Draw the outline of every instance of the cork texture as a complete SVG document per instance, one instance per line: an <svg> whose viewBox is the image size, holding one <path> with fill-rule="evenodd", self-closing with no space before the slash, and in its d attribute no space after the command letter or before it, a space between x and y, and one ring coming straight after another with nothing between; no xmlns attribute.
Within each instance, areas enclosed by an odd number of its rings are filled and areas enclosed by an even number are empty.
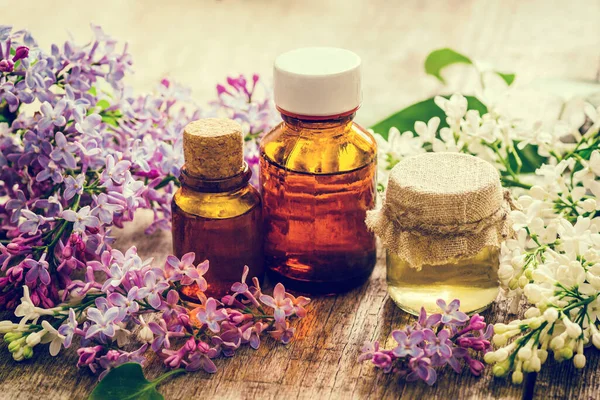
<svg viewBox="0 0 600 400"><path fill-rule="evenodd" d="M243 135L241 125L232 120L219 118L208 118L191 122L184 128L183 145L185 164L188 173L195 177L206 179L221 179L233 176L241 172L244 166L243 151Z"/></svg>

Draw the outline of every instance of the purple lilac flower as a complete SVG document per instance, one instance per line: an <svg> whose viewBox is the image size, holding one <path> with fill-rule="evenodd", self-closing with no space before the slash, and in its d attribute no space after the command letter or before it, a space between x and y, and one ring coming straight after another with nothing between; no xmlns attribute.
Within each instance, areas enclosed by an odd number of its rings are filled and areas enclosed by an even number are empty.
<svg viewBox="0 0 600 400"><path fill-rule="evenodd" d="M78 324L73 307L69 309L69 314L67 322L59 327L58 332L65 337L63 344L65 348L69 348L72 342L73 337L75 334Z"/></svg>
<svg viewBox="0 0 600 400"><path fill-rule="evenodd" d="M14 197L7 202L5 206L5 210L12 211L10 222L14 224L18 222L22 209L26 208L27 199L24 194L21 190L16 190L15 193L16 198Z"/></svg>
<svg viewBox="0 0 600 400"><path fill-rule="evenodd" d="M207 287L207 283L203 275L207 272L209 264L206 261L194 267L195 253L191 252L182 256L181 260L172 255L168 255L166 262L165 269L170 281L178 281L183 285L189 285L193 283L196 283L201 291L206 291Z"/></svg>
<svg viewBox="0 0 600 400"><path fill-rule="evenodd" d="M87 347L83 347L77 350L79 357L77 365L78 367L87 366L92 366L96 362L96 358L98 353L103 350L103 346L97 345L98 346Z"/></svg>
<svg viewBox="0 0 600 400"><path fill-rule="evenodd" d="M450 323L463 323L467 321L469 317L464 313L459 311L460 301L456 299L452 301L448 306L443 299L438 299L436 303L443 311L441 319L441 322L445 324Z"/></svg>
<svg viewBox="0 0 600 400"><path fill-rule="evenodd" d="M422 336L427 342L425 349L428 355L438 354L440 357L447 358L452 355L451 344L449 341L450 332L444 329L440 330L437 335L430 329L426 329L422 331Z"/></svg>
<svg viewBox="0 0 600 400"><path fill-rule="evenodd" d="M21 209L21 214L26 220L19 225L19 231L23 233L28 233L31 235L35 235L39 230L40 226L47 222L51 220L51 218L46 218L40 215L34 213L26 209Z"/></svg>
<svg viewBox="0 0 600 400"><path fill-rule="evenodd" d="M196 371L202 369L208 373L215 373L217 369L216 366L210 357L211 353L211 350L208 344L203 342L198 342L197 351L193 352L189 357L189 361L186 366L186 371Z"/></svg>
<svg viewBox="0 0 600 400"><path fill-rule="evenodd" d="M147 359L143 355L149 345L145 344L138 349L132 352L127 352L120 350L109 350L106 355L97 358L97 363L103 370L98 379L102 380L111 369L123 364L132 362L144 365Z"/></svg>
<svg viewBox="0 0 600 400"><path fill-rule="evenodd" d="M138 295L139 293L139 288L133 286L129 291L126 297L119 293L115 292L111 293L107 298L110 303L114 306L118 307L128 314L136 314L139 310L139 305L138 300L140 300Z"/></svg>
<svg viewBox="0 0 600 400"><path fill-rule="evenodd" d="M65 126L67 121L64 115L63 115L66 108L67 104L65 100L61 100L53 107L49 102L45 102L41 105L40 109L43 116L38 123L39 129L46 130L53 126L57 127L61 127Z"/></svg>
<svg viewBox="0 0 600 400"><path fill-rule="evenodd" d="M29 285L33 285L39 280L42 284L47 285L51 282L49 271L48 270L49 265L47 261L45 261L46 255L48 253L44 253L38 261L29 258L23 261L23 266L29 269L25 277L25 282Z"/></svg>
<svg viewBox="0 0 600 400"><path fill-rule="evenodd" d="M459 311L460 302L456 300L447 305L443 300L438 300L437 304L443 312L429 315L422 309L417 322L403 330L396 330L392 332L392 336L399 345L392 350L381 350L378 342L366 342L361 350L362 354L358 358L359 362L370 361L386 373L394 372L410 381L420 379L431 385L435 382L437 375L435 368L440 368L448 364L458 373L462 372L463 365L467 365L474 375L480 375L485 365L473 357L476 354L484 354L491 348L490 339L493 334L493 329L491 325L487 326L482 316L475 315L467 322L468 318L465 314Z"/></svg>
<svg viewBox="0 0 600 400"><path fill-rule="evenodd" d="M362 361L372 360L373 357L375 353L379 352L379 342L377 341L372 342L368 341L365 341L363 346L361 349L361 354L358 358L358 362L364 362Z"/></svg>
<svg viewBox="0 0 600 400"><path fill-rule="evenodd" d="M92 114L87 116L83 116L79 109L76 109L74 113L76 123L75 126L76 130L80 133L89 135L93 137L98 135L98 127L102 121L102 117L98 114Z"/></svg>
<svg viewBox="0 0 600 400"><path fill-rule="evenodd" d="M289 326L289 322L285 321L284 323L275 323L275 330L269 331L269 334L275 339L280 341L284 344L288 344L294 336L295 332L295 328Z"/></svg>
<svg viewBox="0 0 600 400"><path fill-rule="evenodd" d="M419 357L417 358L412 358L409 363L410 367L412 371L407 377L407 381L413 381L418 379L422 379L424 381L430 386L434 384L437 378L437 374L435 370L431 365L431 360L426 357Z"/></svg>
<svg viewBox="0 0 600 400"><path fill-rule="evenodd" d="M119 204L114 204L109 202L109 198L106 194L102 193L97 196L94 196L94 198L96 205L92 210L91 214L96 217L104 224L108 224L112 223L114 218L114 214L122 210L123 210L123 206Z"/></svg>
<svg viewBox="0 0 600 400"><path fill-rule="evenodd" d="M51 178L54 183L57 184L62 183L63 181L62 169L58 167L56 163L48 157L44 156L38 157L38 162L43 169L36 174L36 182L43 182Z"/></svg>
<svg viewBox="0 0 600 400"><path fill-rule="evenodd" d="M89 308L87 311L87 318L94 323L88 329L84 338L88 339L100 333L110 337L114 337L116 328L115 324L119 316L120 312L118 307L111 307L103 313L103 312L96 308Z"/></svg>
<svg viewBox="0 0 600 400"><path fill-rule="evenodd" d="M291 299L287 298L284 286L279 282L275 287L273 291L273 297L268 295L260 295L260 301L269 307L274 308L274 316L276 321L280 323L284 323L285 317L290 316L294 309Z"/></svg>
<svg viewBox="0 0 600 400"><path fill-rule="evenodd" d="M181 337L186 334L182 332L174 332L169 330L164 319L160 319L158 323L154 322L150 322L148 325L151 330L155 336L151 346L154 351L157 352L163 347L166 348L170 348L170 337Z"/></svg>
<svg viewBox="0 0 600 400"><path fill-rule="evenodd" d="M158 309L161 307L163 301L161 296L163 292L169 288L169 284L164 280L160 276L160 278L152 271L147 271L144 276L144 287L140 290L138 294L143 297L147 298L148 302L153 308Z"/></svg>
<svg viewBox="0 0 600 400"><path fill-rule="evenodd" d="M417 346L423 341L425 336L423 331L412 331L408 336L406 332L400 331L395 331L391 334L398 344L398 345L393 351L394 356L399 357L407 357L405 356L418 357L423 354L423 349Z"/></svg>
<svg viewBox="0 0 600 400"><path fill-rule="evenodd" d="M57 132L55 135L56 148L49 154L51 159L57 162L63 161L68 168L75 169L77 165L74 155L78 148L75 144L67 142L65 135L61 132Z"/></svg>
<svg viewBox="0 0 600 400"><path fill-rule="evenodd" d="M67 176L64 181L65 185L65 189L63 193L63 198L67 201L71 199L76 195L80 195L83 193L86 176L81 174L74 178L71 176Z"/></svg>
<svg viewBox="0 0 600 400"><path fill-rule="evenodd" d="M73 231L82 233L88 228L95 228L99 226L100 222L97 217L92 216L91 213L90 206L85 206L76 212L72 210L64 210L62 213L62 217L67 221L73 222Z"/></svg>
<svg viewBox="0 0 600 400"><path fill-rule="evenodd" d="M207 301L205 306L198 311L197 316L198 320L204 324L213 332L217 333L220 331L220 327L219 322L227 319L227 313L222 309L217 310L217 303L215 299L209 298Z"/></svg>

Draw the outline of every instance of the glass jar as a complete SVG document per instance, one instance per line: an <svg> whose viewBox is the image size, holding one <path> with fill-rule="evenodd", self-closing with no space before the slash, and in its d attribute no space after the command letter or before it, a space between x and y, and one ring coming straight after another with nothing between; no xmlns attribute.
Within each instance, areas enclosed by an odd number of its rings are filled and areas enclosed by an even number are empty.
<svg viewBox="0 0 600 400"><path fill-rule="evenodd" d="M172 231L174 255L179 258L190 252L194 252L196 265L205 260L209 260L209 269L204 276L208 284L205 295L220 298L229 292L232 284L240 280L245 265L249 266L249 275L262 280L264 273L262 204L260 194L249 182L252 173L243 158L243 138L241 126L236 122L226 119L209 118L192 122L185 127L183 135L183 146L185 162L179 179L181 186L172 198ZM197 301L200 288L196 283L179 287L183 297Z"/></svg>
<svg viewBox="0 0 600 400"><path fill-rule="evenodd" d="M350 51L332 48L306 48L285 53L277 58L275 65L275 101L284 121L263 137L260 144L260 179L262 187L265 228L265 259L269 274L294 290L307 293L334 294L356 287L368 279L376 263L376 242L373 233L368 230L365 223L366 212L374 207L376 194L376 143L372 135L352 121L361 102L360 73L360 58Z"/></svg>
<svg viewBox="0 0 600 400"><path fill-rule="evenodd" d="M418 314L422 306L429 312L440 311L435 302L442 298L447 304L456 299L460 300L462 312L473 313L481 311L490 305L498 296L499 286L497 273L499 265L499 248L502 240L512 234L508 217L511 207L508 193L502 189L498 173L493 166L485 161L469 155L453 153L427 153L405 159L396 165L391 172L382 209L368 213L367 223L381 238L386 249L387 281L389 295L399 307L412 314Z"/></svg>

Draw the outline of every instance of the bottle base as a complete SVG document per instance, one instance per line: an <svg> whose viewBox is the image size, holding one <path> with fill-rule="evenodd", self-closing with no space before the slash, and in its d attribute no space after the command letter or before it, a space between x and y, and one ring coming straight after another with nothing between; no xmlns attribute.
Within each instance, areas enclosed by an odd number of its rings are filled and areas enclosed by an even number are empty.
<svg viewBox="0 0 600 400"><path fill-rule="evenodd" d="M304 280L295 278L291 278L282 274L275 270L268 270L267 275L272 283L275 284L279 282L285 286L287 291L299 294L317 295L324 296L330 296L346 292L362 285L369 279L372 271L349 279L336 281L320 281Z"/></svg>
<svg viewBox="0 0 600 400"><path fill-rule="evenodd" d="M447 304L455 299L460 299L460 311L464 312L468 314L473 314L481 312L488 308L497 298L499 291L498 287L485 288L469 287L443 286L439 285L435 287L388 286L388 293L397 306L404 311L410 314L419 316L421 307L424 307L427 313L439 313L440 310L436 303L439 298L443 299Z"/></svg>

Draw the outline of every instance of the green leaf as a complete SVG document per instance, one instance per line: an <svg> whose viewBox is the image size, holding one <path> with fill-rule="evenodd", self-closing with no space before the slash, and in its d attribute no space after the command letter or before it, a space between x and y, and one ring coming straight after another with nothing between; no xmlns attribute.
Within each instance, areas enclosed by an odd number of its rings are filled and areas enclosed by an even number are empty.
<svg viewBox="0 0 600 400"><path fill-rule="evenodd" d="M92 86L88 91L91 95L95 97L97 95L97 91L96 87Z"/></svg>
<svg viewBox="0 0 600 400"><path fill-rule="evenodd" d="M99 102L95 105L100 108L101 112L102 111L110 107L110 103L107 100L103 99L99 101L97 101Z"/></svg>
<svg viewBox="0 0 600 400"><path fill-rule="evenodd" d="M387 139L388 133L390 128L395 127L401 132L408 131L414 131L414 126L415 122L420 121L426 122L437 115L441 120L440 128L448 125L445 122L445 114L443 110L436 105L433 98L428 99L414 104L396 113L377 123L370 128ZM468 103L468 109L478 110L481 115L487 113L487 107L479 100L475 97L471 96L466 96Z"/></svg>
<svg viewBox="0 0 600 400"><path fill-rule="evenodd" d="M164 400L164 398L155 388L158 384L168 377L175 374L186 371L182 369L173 370L162 375L154 381L148 381L144 376L141 365L137 363L125 363L113 369L98 383L87 400L134 400Z"/></svg>
<svg viewBox="0 0 600 400"><path fill-rule="evenodd" d="M435 50L428 55L425 61L425 69L426 73L434 76L443 83L445 83L445 81L441 75L441 71L447 66L458 63L471 64L473 63L468 57L449 48L445 48L443 49Z"/></svg>
<svg viewBox="0 0 600 400"><path fill-rule="evenodd" d="M513 154L509 154L508 158L513 171L517 171L520 173L533 173L537 169L547 162L546 158L539 155L538 152L538 146L534 145L527 145L521 150L516 147L517 142L515 142L515 150L521 160L522 165L519 171L518 164L516 158Z"/></svg>
<svg viewBox="0 0 600 400"><path fill-rule="evenodd" d="M513 73L508 73L494 72L503 79L509 87L513 83L515 79L515 74Z"/></svg>

